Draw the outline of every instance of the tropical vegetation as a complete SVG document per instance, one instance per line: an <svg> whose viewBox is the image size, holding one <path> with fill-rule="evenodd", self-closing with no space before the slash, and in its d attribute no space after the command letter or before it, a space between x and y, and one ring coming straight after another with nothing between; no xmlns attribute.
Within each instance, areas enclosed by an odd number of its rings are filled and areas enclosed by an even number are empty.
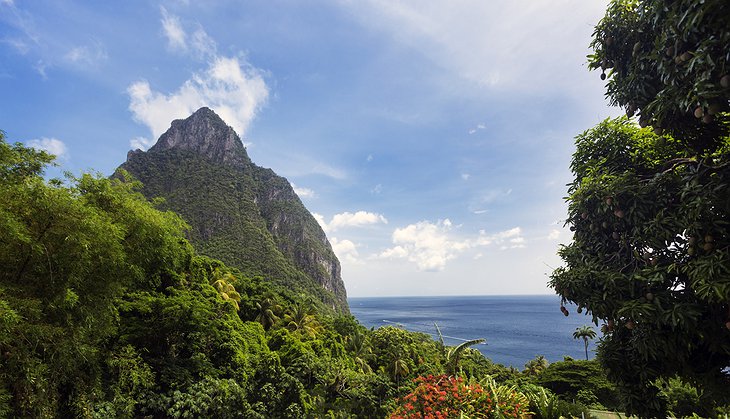
<svg viewBox="0 0 730 419"><path fill-rule="evenodd" d="M730 97L730 29L730 3L724 1L613 0L594 32L589 67L601 70L601 78L607 80L606 95L610 103L625 108L627 117L607 120L578 136L571 166L575 179L569 186L567 223L574 232L573 240L559 252L566 265L554 271L550 284L562 298L587 311L604 332L597 349L598 360L618 389L627 412L644 416L665 416L673 404L667 402L665 384L676 379L697 389L708 409L730 402L730 147L728 101ZM630 118L638 116L638 127Z"/></svg>

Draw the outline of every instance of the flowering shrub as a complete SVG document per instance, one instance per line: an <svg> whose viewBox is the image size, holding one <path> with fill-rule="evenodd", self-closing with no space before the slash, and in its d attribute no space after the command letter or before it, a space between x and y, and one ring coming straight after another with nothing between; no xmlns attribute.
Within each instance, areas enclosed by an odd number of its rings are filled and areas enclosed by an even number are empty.
<svg viewBox="0 0 730 419"><path fill-rule="evenodd" d="M457 418L517 418L524 417L528 412L529 405L523 395L515 391L505 392L503 387L496 388L492 386L484 387L477 383L467 383L461 378L442 375L430 376L419 377L414 380L417 384L416 388L410 393L399 400L399 405L391 414L390 419L422 418L426 419Z"/></svg>

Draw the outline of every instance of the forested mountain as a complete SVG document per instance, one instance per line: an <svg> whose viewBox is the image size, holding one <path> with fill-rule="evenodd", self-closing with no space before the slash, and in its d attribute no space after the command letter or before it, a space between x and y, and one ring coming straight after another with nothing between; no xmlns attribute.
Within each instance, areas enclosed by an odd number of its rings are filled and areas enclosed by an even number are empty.
<svg viewBox="0 0 730 419"><path fill-rule="evenodd" d="M129 152L127 161L119 167L143 183L142 193L149 199L162 198L161 208L171 210L179 214L190 224L189 239L200 253L220 260L230 266L238 268L247 276L261 276L275 283L314 295L331 307L341 312L348 312L345 287L340 275L340 265L322 229L297 196L289 182L272 171L255 165L248 156L244 146L235 131L210 109L202 108L186 119L173 121L171 126L147 152L139 150Z"/></svg>

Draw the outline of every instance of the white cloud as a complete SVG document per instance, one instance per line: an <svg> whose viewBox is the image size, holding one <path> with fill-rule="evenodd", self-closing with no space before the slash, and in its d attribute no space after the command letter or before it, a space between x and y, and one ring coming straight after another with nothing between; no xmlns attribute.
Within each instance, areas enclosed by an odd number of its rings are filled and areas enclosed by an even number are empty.
<svg viewBox="0 0 730 419"><path fill-rule="evenodd" d="M488 245L495 244L500 245L506 242L512 243L515 245L521 245L525 242L521 236L522 232L520 227L514 227L514 228L489 235L485 230L480 230L479 237L476 241L476 245ZM510 246L514 248L518 246Z"/></svg>
<svg viewBox="0 0 730 419"><path fill-rule="evenodd" d="M549 233L548 237L547 235L548 240L558 240L560 237L561 232L559 230L555 229L554 229Z"/></svg>
<svg viewBox="0 0 730 419"><path fill-rule="evenodd" d="M295 193L301 198L313 198L316 196L315 192L311 189L300 187L292 183L292 189L293 187Z"/></svg>
<svg viewBox="0 0 730 419"><path fill-rule="evenodd" d="M7 44L13 48L22 55L24 55L28 53L30 49L28 43L21 39L15 39L8 38L4 39L1 39L0 42Z"/></svg>
<svg viewBox="0 0 730 419"><path fill-rule="evenodd" d="M313 211L312 215L319 224L323 231L327 232L328 227L325 218L321 214L315 213Z"/></svg>
<svg viewBox="0 0 730 419"><path fill-rule="evenodd" d="M42 60L38 60L34 68L44 80L48 79L46 69L50 66Z"/></svg>
<svg viewBox="0 0 730 419"><path fill-rule="evenodd" d="M155 144L155 141L147 138L139 136L134 138L130 141L130 145L133 151L134 150L138 150L136 149L145 150Z"/></svg>
<svg viewBox="0 0 730 419"><path fill-rule="evenodd" d="M479 130L487 129L486 128L486 127L483 123L479 123L476 127L469 130L468 132L470 135L475 133Z"/></svg>
<svg viewBox="0 0 730 419"><path fill-rule="evenodd" d="M359 258L359 253L357 249L357 245L351 241L346 239L340 240L334 237L330 239L333 250L338 258L339 260L343 260L352 263L360 263Z"/></svg>
<svg viewBox="0 0 730 419"><path fill-rule="evenodd" d="M469 247L468 241L453 240L448 234L452 227L451 222L447 219L434 223L423 221L396 229L392 235L392 240L395 246L380 253L379 258L404 258L415 264L420 271L440 271L444 269L447 261L452 259L460 252Z"/></svg>
<svg viewBox="0 0 730 419"><path fill-rule="evenodd" d="M202 28L198 28L193 34L191 41L191 46L192 50L196 55L200 57L213 56L216 54L217 47L216 43Z"/></svg>
<svg viewBox="0 0 730 419"><path fill-rule="evenodd" d="M378 184L370 191L372 195L373 194L377 195L381 193L383 188L382 185L383 184Z"/></svg>
<svg viewBox="0 0 730 419"><path fill-rule="evenodd" d="M0 0L0 4L6 5L10 7L14 7L14 1L12 0Z"/></svg>
<svg viewBox="0 0 730 419"><path fill-rule="evenodd" d="M172 15L163 7L161 7L161 22L164 35L168 43L168 48L172 51L183 53L188 53L197 58L203 59L216 56L217 46L216 42L207 33L202 27L197 27L193 32L191 36L186 32L178 16Z"/></svg>
<svg viewBox="0 0 730 419"><path fill-rule="evenodd" d="M366 161L369 162L371 162L373 160L373 156L374 155L370 154L366 157Z"/></svg>
<svg viewBox="0 0 730 419"><path fill-rule="evenodd" d="M392 235L393 247L387 249L376 255L377 258L392 259L405 259L415 264L419 271L442 271L448 262L469 249L494 245L502 249L512 249L525 247L525 240L521 235L521 229L517 227L490 235L484 231L480 231L478 236L472 239L460 237L452 232L455 225L448 219L435 222L423 221L401 228L397 228ZM472 257L477 260L483 257L483 253L478 253Z"/></svg>
<svg viewBox="0 0 730 419"><path fill-rule="evenodd" d="M471 176L471 175L467 173L463 173L462 172L461 177L464 180L468 180Z"/></svg>
<svg viewBox="0 0 730 419"><path fill-rule="evenodd" d="M90 45L75 46L64 55L64 59L68 62L74 65L86 68L91 67L96 67L109 58L105 48L102 43L97 41Z"/></svg>
<svg viewBox="0 0 730 419"><path fill-rule="evenodd" d="M44 138L30 140L26 143L28 146L39 150L43 150L49 153L54 155L58 158L64 158L68 157L66 145L62 141L55 138L50 138L42 137Z"/></svg>
<svg viewBox="0 0 730 419"><path fill-rule="evenodd" d="M234 128L241 137L245 136L247 128L258 112L268 99L269 90L259 71L241 59L234 57L215 57L204 72L193 74L176 92L168 94L153 91L148 82L143 80L131 84L126 91L130 97L129 108L135 120L149 127L152 137L156 139L169 127L172 120L187 117L200 107L207 106L214 110L223 120Z"/></svg>
<svg viewBox="0 0 730 419"><path fill-rule="evenodd" d="M176 50L183 51L187 50L186 34L182 27L178 16L170 15L164 7L161 7L161 12L162 16L161 21L164 34L168 42L168 47L172 50Z"/></svg>
<svg viewBox="0 0 730 419"><path fill-rule="evenodd" d="M388 222L384 216L380 214L364 211L358 211L354 213L348 212L341 213L334 215L328 224L322 215L317 214L313 214L325 232L333 232L339 229L351 227L359 227L376 224L387 224Z"/></svg>

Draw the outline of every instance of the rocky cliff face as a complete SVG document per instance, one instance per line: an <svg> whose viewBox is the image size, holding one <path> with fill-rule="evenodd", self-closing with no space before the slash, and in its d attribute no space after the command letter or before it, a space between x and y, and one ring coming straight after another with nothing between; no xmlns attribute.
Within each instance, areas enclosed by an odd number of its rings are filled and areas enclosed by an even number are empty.
<svg viewBox="0 0 730 419"><path fill-rule="evenodd" d="M347 312L346 292L341 276L340 265L322 229L302 203L287 180L277 175L270 169L261 168L252 163L238 135L210 109L202 108L186 119L173 121L169 129L147 153L139 150L130 152L126 162L120 166L144 184L143 192L148 198L165 197L165 207L182 215L191 226L190 238L200 253L219 259L249 275L263 275L274 282L315 295L338 311Z"/></svg>

